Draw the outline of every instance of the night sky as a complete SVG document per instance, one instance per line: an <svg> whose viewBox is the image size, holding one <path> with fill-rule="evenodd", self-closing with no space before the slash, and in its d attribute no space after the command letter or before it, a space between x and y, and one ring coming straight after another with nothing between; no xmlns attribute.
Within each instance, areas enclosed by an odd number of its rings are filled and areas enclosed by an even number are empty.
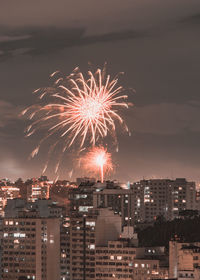
<svg viewBox="0 0 200 280"><path fill-rule="evenodd" d="M119 72L126 72L120 81L125 88L132 87L137 91L129 95L135 106L126 112L125 119L132 133L132 137L120 132L118 137L119 143L119 153L113 153L113 159L116 165L115 172L109 178L118 179L124 181L133 181L144 178L166 178L185 177L191 180L200 181L200 0L70 0L29 0L7 1L0 0L0 156L0 178L7 178L13 179L40 176L47 150L45 146L34 160L28 160L28 156L37 143L39 136L24 138L25 119L19 117L20 111L27 106L33 104L36 100L32 92L36 88L49 85L48 75L58 69L68 75L77 65L85 73L88 68L88 62L97 67L102 67L105 61L108 63L108 72L113 76ZM73 178L84 174L74 167L72 155L66 154L65 163L61 172L61 177L69 179L69 172L73 169ZM47 174L52 180L54 176L50 167Z"/></svg>

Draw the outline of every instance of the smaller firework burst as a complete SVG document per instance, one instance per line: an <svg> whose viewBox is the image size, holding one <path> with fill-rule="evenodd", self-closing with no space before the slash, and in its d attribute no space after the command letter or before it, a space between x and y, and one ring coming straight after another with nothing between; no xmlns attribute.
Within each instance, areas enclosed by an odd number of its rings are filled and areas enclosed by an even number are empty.
<svg viewBox="0 0 200 280"><path fill-rule="evenodd" d="M104 175L109 172L113 170L113 165L111 157L111 154L107 152L107 149L101 146L99 147L93 147L80 159L81 167L89 172L96 174L99 173L100 175L101 181L103 184L104 179Z"/></svg>

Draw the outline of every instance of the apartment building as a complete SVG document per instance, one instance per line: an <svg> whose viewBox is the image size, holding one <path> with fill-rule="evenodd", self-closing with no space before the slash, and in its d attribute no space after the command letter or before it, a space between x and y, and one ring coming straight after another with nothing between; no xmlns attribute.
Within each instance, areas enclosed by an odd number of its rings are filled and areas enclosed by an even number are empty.
<svg viewBox="0 0 200 280"><path fill-rule="evenodd" d="M196 190L195 183L186 181L186 179L182 178L177 178L176 180L162 179L142 180L133 184L131 187L134 193L134 214L136 222L150 222L154 220L159 216L163 216L167 220L172 220L179 216L179 211L189 209L194 210L197 208L196 195Z"/></svg>
<svg viewBox="0 0 200 280"><path fill-rule="evenodd" d="M167 257L163 247L152 247L142 248L134 246L131 239L123 239L125 238L114 241L109 241L107 246L103 247L96 247L96 265L95 269L96 275L96 280L104 280L123 279L146 280L163 278L164 279L168 279L168 266Z"/></svg>
<svg viewBox="0 0 200 280"><path fill-rule="evenodd" d="M120 216L115 214L112 210L108 209L101 208L97 209L91 209L88 213L83 215L79 213L72 213L72 216L70 218L70 279L73 280L91 279L95 279L95 250L97 246L106 246L108 241L116 240L120 236L121 230L121 220Z"/></svg>
<svg viewBox="0 0 200 280"><path fill-rule="evenodd" d="M26 212L24 211L16 218L5 218L3 222L3 235L2 246L3 250L2 267L2 279L5 280L19 279L22 277L26 277L26 279L47 280L52 280L59 279L60 275L60 222L59 218L40 218L37 211L30 211Z"/></svg>
<svg viewBox="0 0 200 280"><path fill-rule="evenodd" d="M178 278L179 279L183 280L187 277L187 280L191 279L198 280L200 275L200 242L187 243L183 243L178 241L170 241L169 244L169 273L170 277Z"/></svg>

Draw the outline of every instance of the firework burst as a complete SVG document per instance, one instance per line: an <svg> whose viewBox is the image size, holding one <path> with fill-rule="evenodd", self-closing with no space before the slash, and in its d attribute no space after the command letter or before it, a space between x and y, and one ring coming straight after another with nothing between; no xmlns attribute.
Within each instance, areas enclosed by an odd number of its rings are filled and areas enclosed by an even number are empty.
<svg viewBox="0 0 200 280"><path fill-rule="evenodd" d="M107 74L104 66L103 70L99 69L93 74L90 70L86 79L77 67L68 77L59 77L55 79L59 74L58 70L50 75L54 82L52 87L38 89L33 92L38 95L39 103L29 107L22 112L23 115L28 113L28 118L31 122L26 131L26 136L30 136L40 130L44 129L47 133L40 141L32 152L31 156L34 157L38 152L42 143L51 137L57 137L57 141L51 145L50 151L54 149L58 144L62 143L62 154L75 143L79 145L80 149L88 146L89 144L94 146L98 141L103 139L108 135L115 136L117 122L128 131L128 128L120 114L121 108L128 108L130 104L127 101L127 95L123 94L124 90L122 86L118 86L118 76L113 79ZM57 171L59 163L55 166Z"/></svg>
<svg viewBox="0 0 200 280"><path fill-rule="evenodd" d="M80 163L81 167L88 172L95 174L100 174L100 178L102 183L103 183L105 174L113 170L113 165L111 157L111 154L107 152L107 149L101 146L99 147L93 147L81 158Z"/></svg>

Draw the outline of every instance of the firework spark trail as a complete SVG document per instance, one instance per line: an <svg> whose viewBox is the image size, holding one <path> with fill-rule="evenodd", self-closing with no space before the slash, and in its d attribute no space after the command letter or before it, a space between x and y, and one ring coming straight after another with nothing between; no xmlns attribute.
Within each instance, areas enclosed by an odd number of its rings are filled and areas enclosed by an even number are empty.
<svg viewBox="0 0 200 280"><path fill-rule="evenodd" d="M34 91L38 96L40 103L29 107L22 112L23 115L28 114L28 118L32 123L26 128L26 137L33 135L38 131L45 128L47 134L42 138L37 146L32 153L33 158L38 152L42 143L55 135L60 142L64 143L64 151L74 143L78 143L80 149L90 145L94 145L108 135L115 135L116 127L116 122L125 128L128 133L128 128L119 113L120 108L128 108L130 104L127 101L127 95L123 94L124 90L121 86L118 86L118 77L111 79L110 75L106 75L106 69L99 69L93 74L90 70L86 79L77 67L73 72L65 78L61 77L57 78L52 87L41 88ZM56 77L60 72L56 71L50 75L51 79ZM54 102L48 102L52 100Z"/></svg>
<svg viewBox="0 0 200 280"><path fill-rule="evenodd" d="M111 157L111 154L107 152L107 149L101 146L97 147L93 147L81 158L80 163L81 167L87 171L95 174L99 173L100 174L100 178L102 183L104 182L104 178L105 174L113 170L113 165Z"/></svg>

